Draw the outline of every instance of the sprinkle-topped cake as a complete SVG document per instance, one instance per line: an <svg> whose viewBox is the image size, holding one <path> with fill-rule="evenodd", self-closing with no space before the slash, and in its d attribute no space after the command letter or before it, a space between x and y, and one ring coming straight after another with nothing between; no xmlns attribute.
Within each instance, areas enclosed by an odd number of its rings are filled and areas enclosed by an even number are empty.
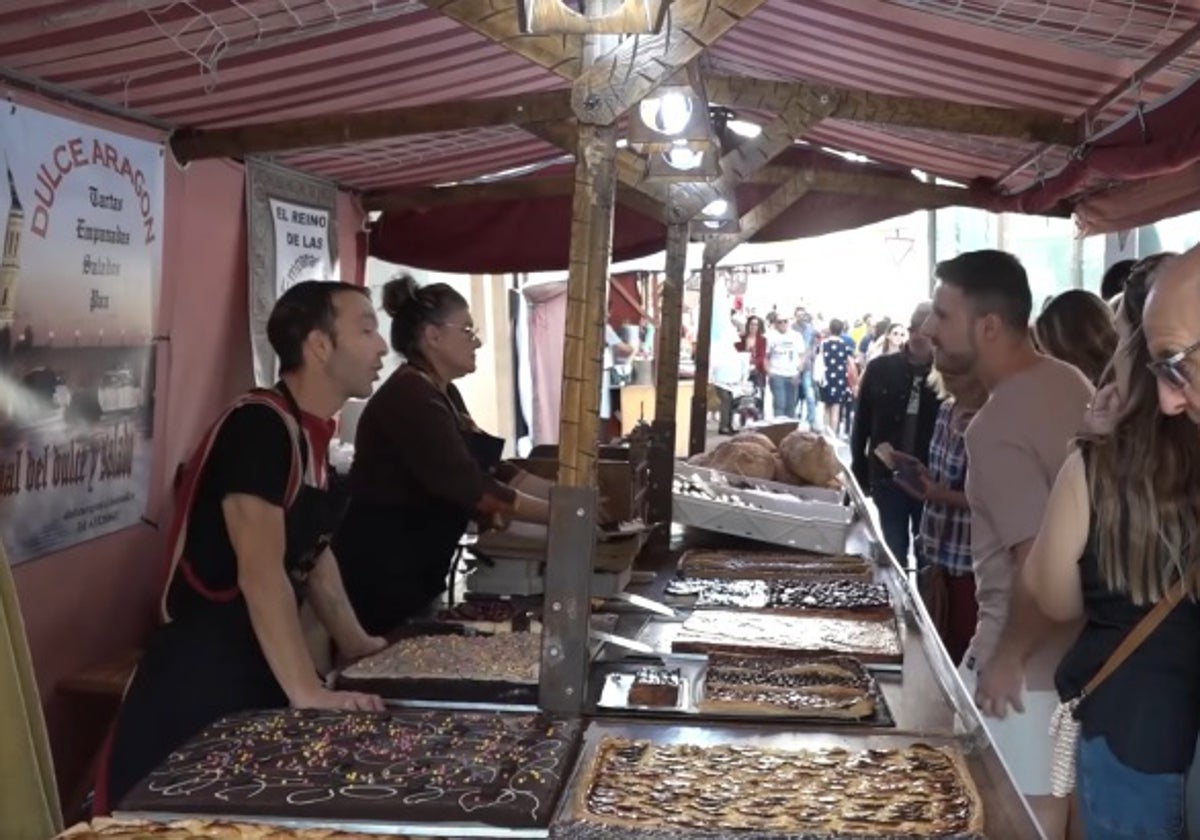
<svg viewBox="0 0 1200 840"><path fill-rule="evenodd" d="M492 714L427 710L390 710L383 713L276 710L238 714L214 723L174 753L122 801L120 811L364 821L466 823L516 828L545 827L573 760L580 724L539 714Z"/></svg>

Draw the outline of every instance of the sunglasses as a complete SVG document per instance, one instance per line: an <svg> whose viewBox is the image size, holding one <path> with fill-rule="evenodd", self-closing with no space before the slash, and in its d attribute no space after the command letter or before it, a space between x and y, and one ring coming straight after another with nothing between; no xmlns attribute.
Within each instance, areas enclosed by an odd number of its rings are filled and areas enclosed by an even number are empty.
<svg viewBox="0 0 1200 840"><path fill-rule="evenodd" d="M1200 349L1200 340L1184 349L1164 359L1148 363L1149 370L1160 380L1175 390L1183 390L1191 386L1191 374L1185 365L1187 358Z"/></svg>

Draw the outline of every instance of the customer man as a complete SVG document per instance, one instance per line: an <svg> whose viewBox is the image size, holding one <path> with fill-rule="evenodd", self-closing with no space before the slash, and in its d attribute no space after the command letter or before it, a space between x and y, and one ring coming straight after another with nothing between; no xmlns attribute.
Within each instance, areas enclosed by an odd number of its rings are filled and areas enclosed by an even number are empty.
<svg viewBox="0 0 1200 840"><path fill-rule="evenodd" d="M1050 840L1061 840L1067 827L1067 800L1050 796L1051 743L1048 724L1058 700L1052 676L1077 628L1056 624L1041 614L1029 595L1013 584L1039 530L1052 483L1066 457L1070 440L1080 430L1093 388L1076 368L1036 352L1029 331L1032 300L1026 272L1014 256L998 250L968 252L938 265L935 274L940 283L924 330L934 345L936 367L950 375L975 375L990 395L965 432L969 465L966 489L971 511L973 560L979 612L977 628L960 671L966 684L973 693L995 744Z"/></svg>
<svg viewBox="0 0 1200 840"><path fill-rule="evenodd" d="M386 351L369 297L360 286L310 281L295 285L278 300L267 322L267 336L280 361L280 383L245 395L220 415L188 465L168 543L172 555L162 600L162 624L153 632L118 716L108 763L97 786L97 811L103 814L178 746L220 716L247 709L279 707L378 710L383 706L378 696L326 690L302 636L298 607L307 597L345 658L359 657L384 647L384 640L366 634L348 602L334 557L327 548L341 511L325 491L328 447L336 414L350 397L369 397Z"/></svg>
<svg viewBox="0 0 1200 840"><path fill-rule="evenodd" d="M795 308L793 330L801 336L807 350L805 362L801 373L796 410L797 419L808 424L809 428L815 430L821 428L821 423L818 417L816 388L813 377L814 364L816 356L817 332L811 315L803 305Z"/></svg>
<svg viewBox="0 0 1200 840"><path fill-rule="evenodd" d="M806 362L808 348L800 334L789 330L789 318L779 316L774 323L774 329L768 330L766 338L768 384L772 399L772 416L777 419L791 419L797 403L801 373Z"/></svg>
<svg viewBox="0 0 1200 840"><path fill-rule="evenodd" d="M928 464L929 450L941 400L928 381L933 356L930 342L918 331L930 312L930 304L926 302L917 306L912 315L910 337L901 352L878 357L868 364L860 380L851 436L852 469L861 486L869 492L878 508L884 538L896 559L907 566L911 542L918 566L923 565L921 544L913 538L919 533L923 504L896 484L891 469L874 453L884 442L896 451L913 457L922 464Z"/></svg>

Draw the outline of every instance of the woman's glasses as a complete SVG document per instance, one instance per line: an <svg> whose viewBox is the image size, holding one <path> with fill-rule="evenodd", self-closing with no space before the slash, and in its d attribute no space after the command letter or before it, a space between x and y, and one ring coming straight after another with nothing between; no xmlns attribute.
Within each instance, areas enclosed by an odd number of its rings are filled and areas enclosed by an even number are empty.
<svg viewBox="0 0 1200 840"><path fill-rule="evenodd" d="M471 340L482 342L482 334L479 328L472 325L460 324L449 322L440 322L440 326L448 327L460 330L468 336Z"/></svg>

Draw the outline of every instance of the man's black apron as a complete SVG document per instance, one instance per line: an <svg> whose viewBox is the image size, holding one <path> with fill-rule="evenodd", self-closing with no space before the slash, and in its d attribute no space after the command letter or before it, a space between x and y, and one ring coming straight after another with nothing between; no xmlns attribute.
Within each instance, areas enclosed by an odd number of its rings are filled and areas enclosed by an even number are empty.
<svg viewBox="0 0 1200 840"><path fill-rule="evenodd" d="M431 497L417 504L405 506L371 504L352 500L337 534L334 550L340 561L343 581L360 622L369 634L385 635L409 618L423 615L438 596L445 591L448 571L461 539L476 511ZM491 473L501 462L505 441L481 431L447 396L443 395L458 423L459 430L472 457L484 473ZM415 367L414 375L429 376Z"/></svg>
<svg viewBox="0 0 1200 840"><path fill-rule="evenodd" d="M326 491L327 463L315 463L298 406L285 384L280 383L272 390L254 390L240 399L213 424L187 467L169 543L171 559L162 601L163 623L153 632L123 702L112 737L106 768L102 767L96 790L96 813L105 813L168 756L169 752L221 716L246 709L288 706L288 699L271 672L252 627L245 599L237 589L219 590L208 588L183 553L188 521L209 452L224 421L235 408L250 404L266 405L277 411L287 426L293 444L292 475L289 480L285 514L286 542L284 562L298 605L304 600L308 574L328 543L341 512ZM188 605L175 616L172 606Z"/></svg>

